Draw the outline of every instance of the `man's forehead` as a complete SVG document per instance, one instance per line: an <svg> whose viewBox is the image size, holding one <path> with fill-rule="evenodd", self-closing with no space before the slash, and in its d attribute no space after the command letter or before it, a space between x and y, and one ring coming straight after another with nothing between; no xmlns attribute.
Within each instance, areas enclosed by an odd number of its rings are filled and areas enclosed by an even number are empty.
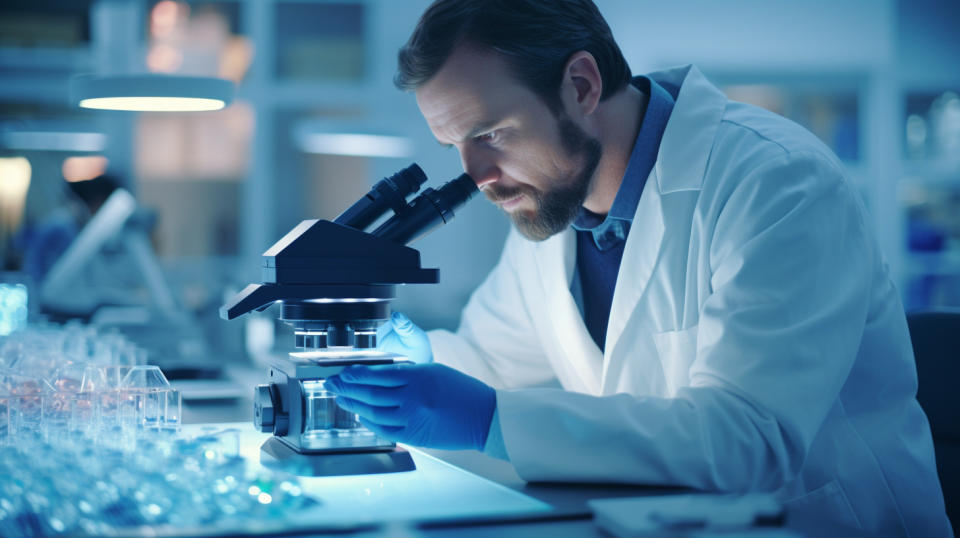
<svg viewBox="0 0 960 538"><path fill-rule="evenodd" d="M437 74L416 91L416 98L421 111L435 133L442 136L453 135L464 136L465 132L475 127L475 123L494 121L518 105L518 100L523 101L526 93L530 93L511 75L505 62L495 54L461 47L453 53Z"/></svg>
<svg viewBox="0 0 960 538"><path fill-rule="evenodd" d="M436 74L420 89L418 93L432 93L437 90L445 91L451 89L456 89L462 92L483 91L509 78L508 68L506 63L499 55L489 51L484 51L472 46L461 45L454 50Z"/></svg>

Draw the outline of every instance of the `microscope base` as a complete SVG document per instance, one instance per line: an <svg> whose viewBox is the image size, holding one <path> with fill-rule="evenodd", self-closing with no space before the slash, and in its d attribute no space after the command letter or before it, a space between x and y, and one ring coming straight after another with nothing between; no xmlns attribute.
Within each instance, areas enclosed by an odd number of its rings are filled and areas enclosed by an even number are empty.
<svg viewBox="0 0 960 538"><path fill-rule="evenodd" d="M400 448L386 451L366 452L353 451L349 452L299 453L275 437L270 437L261 446L261 464L271 468L279 468L303 476L337 476L402 472L416 470L415 464L409 452Z"/></svg>

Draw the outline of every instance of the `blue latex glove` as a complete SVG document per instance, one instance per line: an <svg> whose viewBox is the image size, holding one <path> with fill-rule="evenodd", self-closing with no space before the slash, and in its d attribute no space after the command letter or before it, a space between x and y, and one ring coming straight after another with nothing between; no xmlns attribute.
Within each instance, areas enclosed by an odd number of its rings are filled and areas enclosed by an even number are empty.
<svg viewBox="0 0 960 538"><path fill-rule="evenodd" d="M337 404L347 410L358 414L362 424L383 438L413 445L447 449L472 449L483 450L496 404L495 390L478 380L442 364L415 365L407 363L371 366L352 365L346 368L337 375L327 378L325 386L337 396Z"/></svg>
<svg viewBox="0 0 960 538"><path fill-rule="evenodd" d="M433 362L433 356L430 343L425 331L413 323L406 315L396 311L392 313L390 321L382 326L382 331L378 331L378 349L402 355L408 358L414 363L423 364Z"/></svg>

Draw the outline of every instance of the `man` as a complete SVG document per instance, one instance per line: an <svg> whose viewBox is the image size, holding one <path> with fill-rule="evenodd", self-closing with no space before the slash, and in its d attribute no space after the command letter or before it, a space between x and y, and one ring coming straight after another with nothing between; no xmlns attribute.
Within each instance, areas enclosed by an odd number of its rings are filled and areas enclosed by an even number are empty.
<svg viewBox="0 0 960 538"><path fill-rule="evenodd" d="M938 483L928 423L915 399L916 375L903 310L854 191L834 154L801 127L757 108L730 102L692 66L633 79L605 21L590 0L438 0L428 9L400 55L399 87L416 91L418 105L438 141L458 149L465 169L515 223L498 266L469 300L458 332L424 332L398 314L381 346L410 356L418 366L351 367L328 383L344 407L358 413L369 428L396 441L442 448L474 448L509 460L523 479L678 485L723 492L773 491L800 524L832 533L858 528L881 535L947 536L950 532ZM530 387L555 382L564 389Z"/></svg>

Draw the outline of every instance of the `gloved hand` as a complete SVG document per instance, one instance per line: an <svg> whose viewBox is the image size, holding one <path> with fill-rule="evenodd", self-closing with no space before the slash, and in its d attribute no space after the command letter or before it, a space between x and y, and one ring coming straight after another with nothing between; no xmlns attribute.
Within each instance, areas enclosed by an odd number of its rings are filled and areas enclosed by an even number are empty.
<svg viewBox="0 0 960 538"><path fill-rule="evenodd" d="M385 333L378 331L378 349L384 351L395 353L405 356L415 363L422 364L433 362L433 356L430 343L425 331L413 323L406 315L396 311L392 313L390 321L383 326Z"/></svg>
<svg viewBox="0 0 960 538"><path fill-rule="evenodd" d="M337 396L337 404L346 410L359 414L361 423L383 438L413 445L447 449L472 449L483 450L496 404L495 390L478 380L449 367L439 364L407 364L369 366L353 365L326 379L325 386Z"/></svg>

